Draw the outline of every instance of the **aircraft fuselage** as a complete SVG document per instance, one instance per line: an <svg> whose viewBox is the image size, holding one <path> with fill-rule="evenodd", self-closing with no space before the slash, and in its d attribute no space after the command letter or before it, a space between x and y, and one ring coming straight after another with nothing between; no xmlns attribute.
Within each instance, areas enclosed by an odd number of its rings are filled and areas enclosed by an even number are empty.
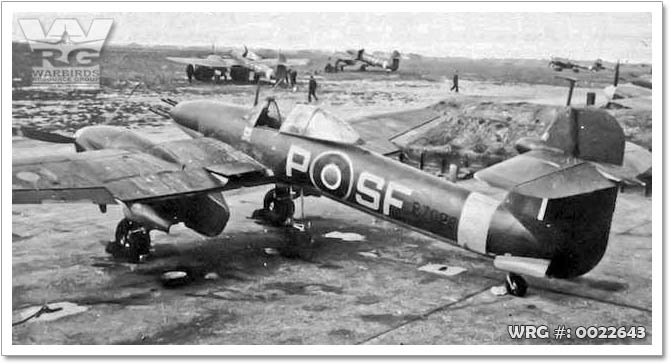
<svg viewBox="0 0 670 363"><path fill-rule="evenodd" d="M558 277L569 277L583 274L597 264L604 252L609 231L609 222L605 231L598 229L594 234L575 237L565 232L575 220L563 220L556 203L509 192L502 201L464 188L368 150L358 145L317 140L280 132L268 127L250 127L248 120L235 116L243 113L244 108L207 101L192 101L178 104L170 113L177 123L202 135L218 139L244 152L271 169L277 180L295 187L314 189L324 196L369 214L391 221L481 254L489 256L509 255L549 260L556 263L549 267L547 274ZM611 200L611 191L593 193L589 203L580 202L578 214L586 215L605 201ZM593 239L590 249L583 249L580 245L584 239Z"/></svg>

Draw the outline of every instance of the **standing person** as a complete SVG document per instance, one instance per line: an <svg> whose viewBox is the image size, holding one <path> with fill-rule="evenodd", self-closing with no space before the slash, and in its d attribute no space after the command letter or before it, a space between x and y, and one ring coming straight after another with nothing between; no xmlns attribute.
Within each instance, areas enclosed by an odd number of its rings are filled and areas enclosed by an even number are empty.
<svg viewBox="0 0 670 363"><path fill-rule="evenodd" d="M316 92L317 84L316 80L315 80L313 75L310 76L309 85L308 102L311 103L311 101L312 95L317 102L318 100L318 99L315 92Z"/></svg>
<svg viewBox="0 0 670 363"><path fill-rule="evenodd" d="M293 69L288 68L285 74L285 81L287 85L291 86L290 77L292 70Z"/></svg>
<svg viewBox="0 0 670 363"><path fill-rule="evenodd" d="M294 87L297 85L297 71L293 69L290 72L290 78L291 86Z"/></svg>
<svg viewBox="0 0 670 363"><path fill-rule="evenodd" d="M454 73L452 82L453 84L450 90L450 91L454 91L457 93L459 92L458 77L458 72Z"/></svg>
<svg viewBox="0 0 670 363"><path fill-rule="evenodd" d="M194 66L190 64L186 66L186 73L188 78L188 82L191 83L192 83L192 79L194 74Z"/></svg>

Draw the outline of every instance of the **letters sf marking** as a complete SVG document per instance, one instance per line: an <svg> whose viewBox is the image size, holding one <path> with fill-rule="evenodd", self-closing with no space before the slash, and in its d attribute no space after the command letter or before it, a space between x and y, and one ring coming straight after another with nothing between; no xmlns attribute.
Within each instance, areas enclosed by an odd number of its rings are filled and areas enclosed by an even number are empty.
<svg viewBox="0 0 670 363"><path fill-rule="evenodd" d="M355 203L390 217L392 208L401 210L406 200L413 193L412 189L392 180L388 181L384 178L368 171L360 172L356 181L354 181L355 170L349 156L339 151L326 151L313 158L311 152L299 146L292 145L288 151L286 163L286 175L290 178L304 174L308 176L312 184L320 190L343 200L347 200L353 190Z"/></svg>

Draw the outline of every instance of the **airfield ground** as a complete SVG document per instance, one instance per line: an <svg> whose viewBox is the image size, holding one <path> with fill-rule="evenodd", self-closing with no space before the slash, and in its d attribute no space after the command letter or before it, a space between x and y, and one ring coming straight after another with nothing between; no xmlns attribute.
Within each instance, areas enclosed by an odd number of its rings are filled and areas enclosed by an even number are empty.
<svg viewBox="0 0 670 363"><path fill-rule="evenodd" d="M316 245L310 259L288 259L275 252L286 243L283 231L248 218L260 205L267 186L234 191L226 194L233 215L223 235L206 239L181 226L175 226L169 235L153 232L155 257L138 265L115 260L105 253L103 243L110 239L123 213L114 205L103 215L94 204L14 205L12 209L12 299L14 344L643 344L651 344L651 255L651 199L634 190L619 196L607 252L599 265L586 275L573 281L531 279L528 297L496 296L489 289L503 284L505 274L494 269L491 260L379 220L323 198L305 198L305 216L312 221ZM45 93L26 87L13 93L13 124L67 131L106 120L111 124L127 126L157 141L186 137L174 127L146 110L146 106L159 104L160 96L181 100L212 97L241 104L251 104L254 87L181 83L166 88L139 90L132 98L126 99L127 90L106 88L94 96L77 96L69 92ZM485 96L495 101L526 102L560 105L565 101L566 87L463 79L461 95L449 94L450 82L375 73L368 75L326 75L320 81L320 105L345 119L372 113L396 111L428 105L444 99L458 100L470 96ZM575 339L515 340L508 336L508 324L584 326L645 326L648 334L644 340ZM14 137L13 155L69 152L69 145L53 145ZM262 96L276 96L283 111L306 99L304 87L296 93L283 89L263 90ZM187 271L193 279L184 286L168 288L160 283L162 273L172 270ZM596 91L598 100L604 99L599 87L576 89L575 104L584 103L586 91ZM44 305L64 309L19 323ZM330 232L355 233L363 239L351 241L324 236ZM420 271L428 264L445 265L448 273ZM487 190L482 184L473 180L459 182L468 187Z"/></svg>
<svg viewBox="0 0 670 363"><path fill-rule="evenodd" d="M112 206L104 216L94 205L40 206L14 206L13 211L13 321L17 323L46 304L53 308L64 307L63 311L42 316L13 327L13 344L646 344L651 343L651 201L637 193L624 194L619 198L609 247L599 267L576 281L531 280L528 297L494 296L489 289L504 282L504 273L492 268L492 261L384 222L325 199L306 198L304 215L312 221L316 247L310 260L283 258L270 249L284 246L284 233L277 228L261 225L248 218L259 203L267 186L227 194L233 214L226 231L220 237L205 239L178 225L170 235L154 234L155 258L138 265L112 260L103 250L103 243L112 236L115 224L122 216L120 209ZM647 327L648 338L643 340L512 340L506 328L511 324L564 325L568 327L637 325ZM183 287L167 288L160 283L161 274L173 270L188 271L194 280ZM431 263L464 270L453 277L418 270ZM354 233L364 238L361 242L324 237L331 232Z"/></svg>

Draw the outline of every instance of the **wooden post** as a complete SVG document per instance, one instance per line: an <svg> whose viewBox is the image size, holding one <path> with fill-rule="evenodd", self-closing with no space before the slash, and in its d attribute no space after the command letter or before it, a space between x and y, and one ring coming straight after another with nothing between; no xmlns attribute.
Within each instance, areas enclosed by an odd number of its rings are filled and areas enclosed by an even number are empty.
<svg viewBox="0 0 670 363"><path fill-rule="evenodd" d="M575 84L575 81L570 81L569 91L567 99L566 106L570 106L571 102L571 100Z"/></svg>

